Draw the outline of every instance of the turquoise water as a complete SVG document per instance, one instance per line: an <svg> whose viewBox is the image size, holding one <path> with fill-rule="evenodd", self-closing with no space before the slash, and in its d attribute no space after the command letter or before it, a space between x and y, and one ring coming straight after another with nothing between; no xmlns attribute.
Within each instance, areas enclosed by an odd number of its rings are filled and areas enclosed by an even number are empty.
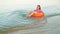
<svg viewBox="0 0 60 34"><path fill-rule="evenodd" d="M36 28L30 29L20 30L12 32L7 33L10 34L60 34L60 15L56 16L55 16L47 18L48 22L48 24L47 22L44 26Z"/></svg>
<svg viewBox="0 0 60 34"><path fill-rule="evenodd" d="M41 21L41 22L43 21L39 19L29 18L25 15L29 12L26 10L18 10L20 11L16 10L18 11L14 11L10 13L9 11L10 14L6 13L0 14L0 22L1 26L0 24L0 30L4 30L9 28L18 27L22 27L26 25L28 25L32 26L36 24L38 24L36 23Z"/></svg>
<svg viewBox="0 0 60 34"><path fill-rule="evenodd" d="M34 22L36 22L36 23L41 21L36 20L38 21L35 20L37 19L27 18L26 15L28 12L28 10L24 10L26 9L22 10L17 10L9 12L4 12L0 13L0 30L13 27L19 26L30 25L34 25ZM52 17L50 16L60 15L60 6L50 6L48 7L43 7L42 9L47 17L49 16ZM0 10L1 10L1 9L0 8Z"/></svg>
<svg viewBox="0 0 60 34"><path fill-rule="evenodd" d="M55 5L57 6L53 6L43 7L42 10L44 11L45 15L51 17L49 16L60 15L60 5Z"/></svg>

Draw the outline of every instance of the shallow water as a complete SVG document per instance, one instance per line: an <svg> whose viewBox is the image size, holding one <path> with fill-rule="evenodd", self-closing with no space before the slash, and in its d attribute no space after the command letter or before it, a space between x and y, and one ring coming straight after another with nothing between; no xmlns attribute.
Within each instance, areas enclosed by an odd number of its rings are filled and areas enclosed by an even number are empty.
<svg viewBox="0 0 60 34"><path fill-rule="evenodd" d="M27 14L29 10L14 10L16 11L6 12L1 12L0 15L0 31L5 31L7 29L17 27L21 27L27 25L32 26L37 24L37 21L39 25L40 22L42 22L47 19L43 19L42 21L38 20L38 19L27 18L26 15ZM48 15L49 17L53 16L60 15L60 6L53 6L49 7L43 7L42 9L47 17L48 19ZM50 21L49 19L49 24L51 22L52 23L54 21ZM60 21L58 21L60 19L57 19L57 23L58 22L60 22ZM49 28L48 26L47 28ZM52 8L53 8L53 9L52 10ZM50 12L49 13L49 11L50 11ZM45 22L44 21L44 23L45 23Z"/></svg>
<svg viewBox="0 0 60 34"><path fill-rule="evenodd" d="M13 32L9 32L6 34L60 34L60 15L58 16L56 16L47 18L48 22L47 24L46 22L46 26L45 24L44 26L32 29L20 30Z"/></svg>
<svg viewBox="0 0 60 34"><path fill-rule="evenodd" d="M27 26L33 26L39 24L41 22L42 23L42 20L44 21L45 20L45 18L43 19L28 18L26 15L28 12L26 10L13 11L12 13L9 14L6 13L5 14L0 14L0 23L1 25L0 25L0 30L4 30L8 28L18 27L18 26L21 27L27 25ZM45 22L44 23L45 23Z"/></svg>

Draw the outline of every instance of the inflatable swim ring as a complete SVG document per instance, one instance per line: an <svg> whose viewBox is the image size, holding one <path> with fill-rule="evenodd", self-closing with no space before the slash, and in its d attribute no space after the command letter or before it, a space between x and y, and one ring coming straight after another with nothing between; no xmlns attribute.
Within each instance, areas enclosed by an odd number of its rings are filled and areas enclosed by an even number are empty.
<svg viewBox="0 0 60 34"><path fill-rule="evenodd" d="M36 18L40 18L44 17L44 13L42 12L38 13L34 13L30 16Z"/></svg>

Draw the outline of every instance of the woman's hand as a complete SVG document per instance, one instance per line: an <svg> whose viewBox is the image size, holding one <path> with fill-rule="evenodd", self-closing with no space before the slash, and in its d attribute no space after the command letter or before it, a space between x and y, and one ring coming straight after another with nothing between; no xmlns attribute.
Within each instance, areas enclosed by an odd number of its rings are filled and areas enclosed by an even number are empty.
<svg viewBox="0 0 60 34"><path fill-rule="evenodd" d="M27 14L27 17L31 17L31 15L35 12L31 11Z"/></svg>

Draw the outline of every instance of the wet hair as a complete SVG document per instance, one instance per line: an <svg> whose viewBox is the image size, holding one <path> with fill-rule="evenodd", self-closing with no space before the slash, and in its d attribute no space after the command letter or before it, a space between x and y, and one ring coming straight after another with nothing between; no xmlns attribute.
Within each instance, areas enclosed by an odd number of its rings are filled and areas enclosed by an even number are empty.
<svg viewBox="0 0 60 34"><path fill-rule="evenodd" d="M40 8L38 9L41 9L41 6L40 5L36 5Z"/></svg>

